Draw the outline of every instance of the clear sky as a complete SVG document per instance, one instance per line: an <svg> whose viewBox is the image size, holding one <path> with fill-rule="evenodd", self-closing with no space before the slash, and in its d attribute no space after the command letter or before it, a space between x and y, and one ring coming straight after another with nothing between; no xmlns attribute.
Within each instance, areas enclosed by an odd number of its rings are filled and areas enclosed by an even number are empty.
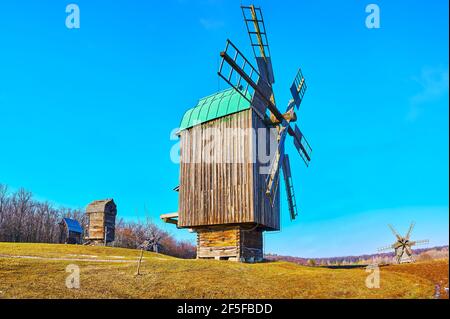
<svg viewBox="0 0 450 319"><path fill-rule="evenodd" d="M171 162L170 151L176 142L169 135L179 124L185 110L195 105L198 99L227 87L216 75L220 52L228 37L251 59L251 52L238 1L200 0L157 1L125 0L106 1L78 0L81 16L80 29L67 29L65 25L67 0L2 0L0 4L0 183L30 189L37 198L75 208L84 208L91 200L113 197L118 205L119 216L129 220L151 218L178 238L194 241L194 235L159 222L159 214L177 211L177 193L172 190L178 183L178 165ZM412 239L430 239L430 246L448 244L449 228L449 185L448 0L426 1L388 0L303 1L260 1L267 27L275 74L277 100L284 107L290 97L289 88L298 67L302 69L309 85L299 113L299 123L313 148L312 165L306 169L288 140L295 189L300 210L298 220L290 222L286 201L282 206L282 231L265 235L265 252L309 257L335 256L376 252L376 248L391 243L394 239L386 225L391 223L404 233L413 219L417 224ZM365 6L374 2L380 6L381 29L367 29Z"/></svg>

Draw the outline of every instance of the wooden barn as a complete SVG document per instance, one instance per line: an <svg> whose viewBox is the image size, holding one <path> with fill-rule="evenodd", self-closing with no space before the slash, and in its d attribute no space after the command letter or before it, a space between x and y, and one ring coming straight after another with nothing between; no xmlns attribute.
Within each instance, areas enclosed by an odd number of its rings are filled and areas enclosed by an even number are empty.
<svg viewBox="0 0 450 319"><path fill-rule="evenodd" d="M60 227L60 243L69 244L81 244L83 230L79 222L76 220L68 218L63 218L61 222L59 223Z"/></svg>
<svg viewBox="0 0 450 319"><path fill-rule="evenodd" d="M115 237L115 225L117 210L116 204L115 204L113 199L107 199L103 200L98 200L94 201L87 206L86 210L86 214L88 218L88 224L87 235L85 239L90 242L96 244L106 244L114 241Z"/></svg>

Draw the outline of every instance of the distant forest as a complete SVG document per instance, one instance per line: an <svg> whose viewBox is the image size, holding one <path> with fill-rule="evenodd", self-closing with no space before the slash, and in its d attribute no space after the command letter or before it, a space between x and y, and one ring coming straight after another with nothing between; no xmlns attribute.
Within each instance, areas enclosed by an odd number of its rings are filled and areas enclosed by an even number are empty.
<svg viewBox="0 0 450 319"><path fill-rule="evenodd" d="M63 218L67 217L77 220L86 230L87 220L84 210L61 207L55 207L48 202L44 202L34 199L32 193L24 189L20 189L14 192L9 192L6 185L0 184L0 242L22 242L45 243L59 243L60 233L60 228L59 224ZM196 247L188 242L180 241L175 240L172 235L162 230L149 220L142 222L125 222L122 218L116 221L115 240L112 246L127 248L136 248L148 238L157 239L158 252L181 258L195 258L196 254Z"/></svg>

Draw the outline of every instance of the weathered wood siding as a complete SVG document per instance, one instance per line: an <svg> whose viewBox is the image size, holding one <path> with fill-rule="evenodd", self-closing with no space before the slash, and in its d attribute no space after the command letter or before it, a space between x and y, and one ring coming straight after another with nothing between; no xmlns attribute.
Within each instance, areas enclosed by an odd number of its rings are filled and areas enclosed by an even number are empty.
<svg viewBox="0 0 450 319"><path fill-rule="evenodd" d="M180 138L181 159L180 172L179 210L178 227L191 227L209 225L241 223L249 223L254 222L252 190L252 140L251 131L251 111L249 110L212 121L182 132ZM208 137L211 129L217 129L221 132L220 137L214 140L215 147L211 150L209 146L211 141ZM214 163L205 163L205 158L217 158ZM230 130L244 128L245 132L241 130Z"/></svg>
<svg viewBox="0 0 450 319"><path fill-rule="evenodd" d="M105 226L107 229L107 234L106 238L107 242L111 242L115 240L115 228L116 214L114 213L105 213Z"/></svg>
<svg viewBox="0 0 450 319"><path fill-rule="evenodd" d="M89 220L88 235L89 239L96 240L103 240L104 238L104 213L102 212L97 212L93 213L89 213Z"/></svg>
<svg viewBox="0 0 450 319"><path fill-rule="evenodd" d="M246 229L239 226L215 226L202 229L197 229L197 258L202 259L227 259L237 261L261 261L263 257L263 241L262 230L258 229Z"/></svg>
<svg viewBox="0 0 450 319"><path fill-rule="evenodd" d="M181 160L180 168L179 209L178 227L192 228L210 225L237 224L257 224L268 230L279 230L279 190L273 208L265 194L265 187L266 175L261 175L259 169L261 165L257 160L258 138L252 128L265 128L264 124L252 110L247 110L212 121L181 132L180 141ZM212 138L211 133L213 129L220 131L220 138ZM216 159L208 164L205 159ZM270 136L266 134L267 144ZM230 130L234 128L244 130ZM211 148L212 143L215 147Z"/></svg>
<svg viewBox="0 0 450 319"><path fill-rule="evenodd" d="M238 258L239 254L239 227L225 227L221 228L203 229L198 231L197 236L197 258Z"/></svg>
<svg viewBox="0 0 450 319"><path fill-rule="evenodd" d="M262 230L258 229L252 230L240 229L240 248L239 255L241 260L250 261L248 260L257 261L263 261L263 234Z"/></svg>
<svg viewBox="0 0 450 319"><path fill-rule="evenodd" d="M115 237L115 224L117 211L117 207L112 199L107 200L103 200L95 201L88 205L86 209L86 213L88 217L88 233L86 239L89 240L99 242L105 242L105 226L107 230L106 238L106 242L110 242L114 241Z"/></svg>
<svg viewBox="0 0 450 319"><path fill-rule="evenodd" d="M67 227L64 223L60 223L60 234L59 243L66 244L80 244L82 235L79 233L71 231L69 231Z"/></svg>

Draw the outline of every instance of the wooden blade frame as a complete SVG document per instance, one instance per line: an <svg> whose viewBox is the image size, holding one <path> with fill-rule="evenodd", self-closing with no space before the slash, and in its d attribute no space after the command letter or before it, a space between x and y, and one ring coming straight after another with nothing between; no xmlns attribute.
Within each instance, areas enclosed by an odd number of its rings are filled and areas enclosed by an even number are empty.
<svg viewBox="0 0 450 319"><path fill-rule="evenodd" d="M294 144L298 151L301 157L308 167L311 157L312 150L308 142L301 131L300 130L297 125L295 125L294 136Z"/></svg>
<svg viewBox="0 0 450 319"><path fill-rule="evenodd" d="M293 98L289 104L288 109L289 110L293 103L298 110L302 101L307 88L305 80L301 71L299 68L290 90ZM306 166L308 166L311 159L312 148L297 125L296 125L294 130L294 134L291 135L294 137L294 144L298 151Z"/></svg>
<svg viewBox="0 0 450 319"><path fill-rule="evenodd" d="M271 84L275 83L270 55L270 50L265 25L261 9L252 5L250 6L241 6L244 19L254 55L261 73L267 82Z"/></svg>
<svg viewBox="0 0 450 319"><path fill-rule="evenodd" d="M292 179L288 154L285 154L283 158L282 165L283 173L285 184L289 210L290 214L291 220L294 220L298 214L297 209L293 184Z"/></svg>
<svg viewBox="0 0 450 319"><path fill-rule="evenodd" d="M398 240L402 240L402 238L391 224L388 224L388 225L392 232L396 237Z"/></svg>
<svg viewBox="0 0 450 319"><path fill-rule="evenodd" d="M286 127L283 127L281 132L280 132L278 145L276 153L275 153L269 173L266 179L266 196L268 196L272 205L274 204L275 199L278 188L279 182L280 169L280 165L283 161L284 153L284 142L286 137L287 129ZM288 125L285 120L285 125Z"/></svg>
<svg viewBox="0 0 450 319"><path fill-rule="evenodd" d="M413 241L409 244L412 246L422 245L429 244L429 240L419 240L417 241Z"/></svg>
<svg viewBox="0 0 450 319"><path fill-rule="evenodd" d="M218 73L218 75L223 79L248 101L252 104L253 109L263 118L265 117L267 106L272 112L275 110L279 116L277 118L282 117L281 113L276 109L275 105L271 102L272 89L269 83L264 80L256 69L243 55L231 41L227 40L226 49L220 53L222 59Z"/></svg>
<svg viewBox="0 0 450 319"><path fill-rule="evenodd" d="M222 60L219 68L218 75L222 78L242 96L251 103L253 109L262 119L266 118L266 106L280 124L286 121L274 104L272 100L272 90L270 84L263 80L258 72L230 40L227 40L226 49L220 53ZM309 166L310 156L312 150L309 144L297 126L295 128L295 132L288 124L286 128L288 134L294 137L294 144L306 165ZM236 78L232 76L236 74Z"/></svg>
<svg viewBox="0 0 450 319"><path fill-rule="evenodd" d="M395 245L389 245L391 246L382 247L377 249L378 253L379 252L390 250L395 249Z"/></svg>
<svg viewBox="0 0 450 319"><path fill-rule="evenodd" d="M302 101L307 88L307 86L305 80L301 71L301 69L299 69L296 76L290 89L291 93L292 96L297 109L298 109Z"/></svg>
<svg viewBox="0 0 450 319"><path fill-rule="evenodd" d="M415 224L414 220L411 224L405 237L405 239L409 240L410 236L415 225Z"/></svg>
<svg viewBox="0 0 450 319"><path fill-rule="evenodd" d="M266 194L270 199L273 206L273 204L279 181L279 174L280 164L283 164L285 160L284 156L284 144L286 135L291 127L289 126L290 120L284 119L280 127L283 129L280 133L278 148L268 176L266 180ZM307 141L302 134L297 126L295 126L294 137L294 144L299 152L306 165L308 166L310 158L311 149ZM294 216L293 220L297 214L295 210L295 213L291 213L291 217ZM291 185L290 180L286 181L286 186ZM289 158L288 160L289 177L290 175L290 169ZM290 207L296 206L294 201L294 205L290 205ZM290 108L288 106L288 111Z"/></svg>
<svg viewBox="0 0 450 319"><path fill-rule="evenodd" d="M263 57L265 58L270 57L270 50L265 26L263 17L262 12L260 8L253 5L248 6L241 6L248 33L250 37L251 44L255 57ZM258 48L259 50L255 49Z"/></svg>
<svg viewBox="0 0 450 319"><path fill-rule="evenodd" d="M411 257L412 257L413 253L412 248L410 246L406 245L405 247L405 251L408 256Z"/></svg>

